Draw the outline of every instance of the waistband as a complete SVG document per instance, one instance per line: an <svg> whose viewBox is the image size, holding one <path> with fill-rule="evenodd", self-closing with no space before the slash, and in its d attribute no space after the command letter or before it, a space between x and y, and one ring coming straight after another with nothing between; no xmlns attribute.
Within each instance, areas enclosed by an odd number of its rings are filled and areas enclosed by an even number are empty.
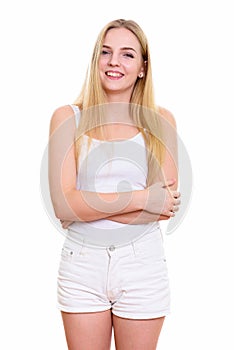
<svg viewBox="0 0 234 350"><path fill-rule="evenodd" d="M112 244L105 244L107 245L97 244L91 243L87 241L86 240L83 234L81 234L78 232L68 228L68 232L66 236L66 239L76 244L96 249L104 249L104 250L112 248L116 249L129 246L138 241L143 241L155 236L157 234L161 236L162 236L160 225L159 225L148 231L144 232L140 235L126 242L117 244L116 243Z"/></svg>

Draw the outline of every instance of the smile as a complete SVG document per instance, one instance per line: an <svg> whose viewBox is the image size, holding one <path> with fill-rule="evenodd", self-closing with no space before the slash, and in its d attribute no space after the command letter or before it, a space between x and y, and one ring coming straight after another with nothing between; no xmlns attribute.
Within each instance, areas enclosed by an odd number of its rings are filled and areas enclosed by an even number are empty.
<svg viewBox="0 0 234 350"><path fill-rule="evenodd" d="M108 77L115 78L121 78L125 75L119 72L113 71L108 71L105 73Z"/></svg>

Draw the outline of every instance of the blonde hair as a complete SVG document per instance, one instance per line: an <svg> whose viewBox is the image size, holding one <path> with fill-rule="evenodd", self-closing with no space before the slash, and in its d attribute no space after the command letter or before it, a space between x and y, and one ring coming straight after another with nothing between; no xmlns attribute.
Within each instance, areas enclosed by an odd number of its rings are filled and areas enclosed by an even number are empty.
<svg viewBox="0 0 234 350"><path fill-rule="evenodd" d="M80 94L74 103L82 110L83 117L80 119L80 123L77 130L76 149L78 154L81 144L81 136L91 130L99 131L103 137L103 121L100 113L92 113L92 117L88 117L90 108L97 106L103 106L107 103L105 93L102 87L98 68L99 60L105 36L109 30L116 28L124 28L132 32L137 38L140 44L143 61L145 65L144 74L144 78L137 78L130 100L130 105L131 115L136 126L143 134L148 152L148 170L147 185L152 184L159 175L161 166L163 162L164 148L164 142L162 142L162 134L159 111L155 103L154 96L151 62L149 49L147 39L143 31L137 23L131 20L118 19L109 23L103 28L98 37L94 48L90 65Z"/></svg>

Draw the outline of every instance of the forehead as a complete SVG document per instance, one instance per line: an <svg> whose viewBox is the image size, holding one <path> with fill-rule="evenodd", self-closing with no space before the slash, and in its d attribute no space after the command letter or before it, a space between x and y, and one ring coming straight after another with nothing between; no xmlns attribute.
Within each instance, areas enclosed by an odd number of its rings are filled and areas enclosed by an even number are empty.
<svg viewBox="0 0 234 350"><path fill-rule="evenodd" d="M103 44L111 47L114 46L119 48L124 47L131 47L135 49L136 50L141 51L140 44L136 36L129 30L125 28L112 28L107 32L105 37L104 38Z"/></svg>

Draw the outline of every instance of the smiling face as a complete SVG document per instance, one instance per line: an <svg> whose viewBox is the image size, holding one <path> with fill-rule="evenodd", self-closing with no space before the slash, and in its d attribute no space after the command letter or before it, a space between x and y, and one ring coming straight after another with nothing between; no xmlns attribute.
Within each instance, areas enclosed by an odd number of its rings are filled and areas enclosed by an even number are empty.
<svg viewBox="0 0 234 350"><path fill-rule="evenodd" d="M113 28L108 31L104 39L99 61L99 68L101 83L104 90L107 96L108 102L129 102L131 97L132 92L137 79L142 78L144 73L144 64L141 52L140 44L136 36L132 32L125 28Z"/></svg>

